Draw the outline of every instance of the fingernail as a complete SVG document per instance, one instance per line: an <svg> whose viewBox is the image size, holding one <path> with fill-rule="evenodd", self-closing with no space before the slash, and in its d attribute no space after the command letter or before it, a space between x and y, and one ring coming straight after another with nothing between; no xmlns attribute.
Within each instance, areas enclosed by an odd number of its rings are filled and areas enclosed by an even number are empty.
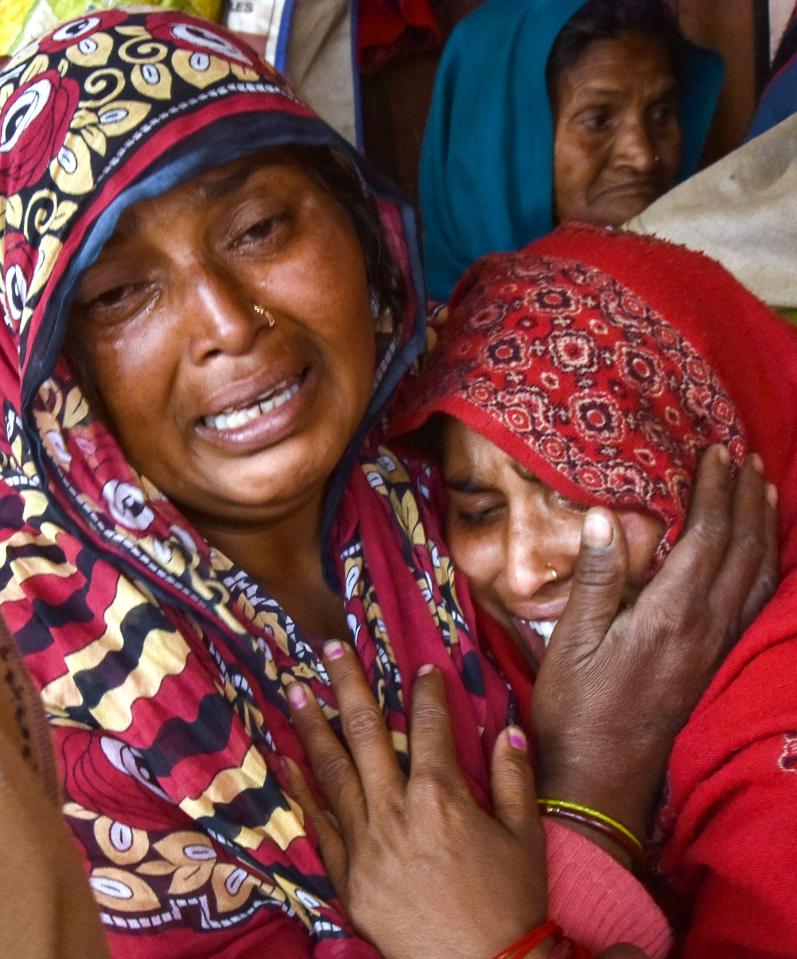
<svg viewBox="0 0 797 959"><path fill-rule="evenodd" d="M749 458L752 467L758 474L763 474L764 470L763 462L759 454L753 452Z"/></svg>
<svg viewBox="0 0 797 959"><path fill-rule="evenodd" d="M292 708L296 710L303 708L309 701L308 693L304 685L299 682L293 682L287 687L286 694Z"/></svg>
<svg viewBox="0 0 797 959"><path fill-rule="evenodd" d="M728 448L723 445L719 445L716 450L718 450L717 454L719 461L727 466L730 462L730 454Z"/></svg>
<svg viewBox="0 0 797 959"><path fill-rule="evenodd" d="M585 517L582 534L583 542L588 546L594 548L605 548L611 544L613 537L613 530L611 524L603 513L591 509Z"/></svg>
<svg viewBox="0 0 797 959"><path fill-rule="evenodd" d="M777 488L773 483L768 483L766 489L766 495L769 505L774 508L778 506L778 492Z"/></svg>
<svg viewBox="0 0 797 959"><path fill-rule="evenodd" d="M527 739L522 729L515 726L510 726L507 731L510 745L515 749L526 752L527 748Z"/></svg>
<svg viewBox="0 0 797 959"><path fill-rule="evenodd" d="M340 641L334 640L326 643L323 648L324 657L331 661L337 660L343 656L345 651L343 645Z"/></svg>
<svg viewBox="0 0 797 959"><path fill-rule="evenodd" d="M432 664L424 664L418 669L416 676L419 677L425 676L430 674L436 667Z"/></svg>

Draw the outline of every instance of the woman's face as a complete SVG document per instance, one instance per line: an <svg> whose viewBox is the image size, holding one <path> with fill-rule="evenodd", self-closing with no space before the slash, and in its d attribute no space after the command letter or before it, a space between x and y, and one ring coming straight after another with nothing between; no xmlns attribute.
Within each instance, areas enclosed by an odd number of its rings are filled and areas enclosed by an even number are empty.
<svg viewBox="0 0 797 959"><path fill-rule="evenodd" d="M453 418L445 418L442 467L449 496L447 522L448 544L457 567L467 575L474 599L511 633L536 669L554 625L565 608L570 592L572 574L579 549L584 507L565 498L530 473L490 441ZM630 603L644 583L651 560L666 528L661 520L637 511L620 511L618 517L623 526L629 548L629 571L624 600Z"/></svg>
<svg viewBox="0 0 797 959"><path fill-rule="evenodd" d="M618 226L638 214L672 186L681 160L682 139L678 113L678 93L671 57L664 42L643 34L630 32L613 39L593 41L574 64L561 72L555 87L554 185L556 218L560 221L568 219Z"/></svg>
<svg viewBox="0 0 797 959"><path fill-rule="evenodd" d="M199 526L268 523L322 498L324 486L367 408L374 374L375 346L363 254L350 218L331 196L286 155L274 152L245 158L204 173L158 197L134 205L124 213L112 237L82 281L72 317L70 335L87 354L93 383L109 423L131 463L190 514Z"/></svg>

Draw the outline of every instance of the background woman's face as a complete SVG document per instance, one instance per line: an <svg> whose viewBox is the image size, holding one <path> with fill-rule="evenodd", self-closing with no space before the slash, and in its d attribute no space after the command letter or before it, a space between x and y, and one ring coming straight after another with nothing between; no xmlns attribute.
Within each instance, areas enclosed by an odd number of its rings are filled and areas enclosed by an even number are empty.
<svg viewBox="0 0 797 959"><path fill-rule="evenodd" d="M72 315L73 333L87 352L105 413L131 463L202 525L202 518L223 524L269 521L317 499L368 406L374 372L374 325L369 306L365 265L358 238L347 214L321 186L283 154L247 157L201 175L153 199L136 204L124 213L114 234L83 279ZM252 309L255 302L270 311L276 323Z"/></svg>
<svg viewBox="0 0 797 959"><path fill-rule="evenodd" d="M555 88L554 185L556 218L560 221L568 219L618 226L637 215L673 185L681 159L682 139L678 113L678 91L670 55L665 43L647 35L629 32L614 39L594 41L574 64L561 72Z"/></svg>
<svg viewBox="0 0 797 959"><path fill-rule="evenodd" d="M458 568L467 575L474 599L511 633L534 665L538 665L543 646L566 605L571 590L571 578L579 548L585 507L564 497L530 473L497 446L456 419L445 418L442 467L448 492L447 538L451 554ZM629 573L624 599L630 603L644 583L653 555L665 531L663 521L638 511L621 511L617 514L624 529L629 549ZM551 567L556 570L557 580L552 580Z"/></svg>

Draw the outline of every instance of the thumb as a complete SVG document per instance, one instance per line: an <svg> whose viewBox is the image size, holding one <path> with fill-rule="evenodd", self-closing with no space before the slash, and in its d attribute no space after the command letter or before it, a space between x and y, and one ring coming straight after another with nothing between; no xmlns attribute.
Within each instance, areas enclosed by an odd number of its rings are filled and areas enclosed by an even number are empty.
<svg viewBox="0 0 797 959"><path fill-rule="evenodd" d="M647 954L635 946L628 944L618 944L602 952L598 955L597 959L649 959Z"/></svg>
<svg viewBox="0 0 797 959"><path fill-rule="evenodd" d="M599 645L617 614L627 578L628 560L627 546L622 528L612 512L604 508L591 508L586 514L582 530L581 546L573 573L571 590L567 605L557 625L551 640L550 652L567 647L585 646L588 653Z"/></svg>
<svg viewBox="0 0 797 959"><path fill-rule="evenodd" d="M544 837L538 809L534 776L528 752L528 743L523 730L516 726L509 726L499 736L493 751L491 771L491 781L495 816L517 838L531 846L544 850Z"/></svg>

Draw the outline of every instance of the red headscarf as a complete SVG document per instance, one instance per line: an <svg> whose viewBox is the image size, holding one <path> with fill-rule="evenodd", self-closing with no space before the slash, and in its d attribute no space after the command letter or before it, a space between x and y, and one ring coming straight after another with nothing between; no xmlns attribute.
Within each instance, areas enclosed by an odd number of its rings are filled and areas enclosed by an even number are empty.
<svg viewBox="0 0 797 959"><path fill-rule="evenodd" d="M474 265L456 288L439 340L393 427L397 432L417 428L436 411L452 415L487 437L560 493L581 502L648 510L668 524L661 553L681 530L698 456L711 442L726 442L736 461L747 450L760 452L769 478L778 486L782 582L777 594L725 662L676 743L669 772L669 798L662 817L663 869L679 892L695 904L686 943L687 956L793 956L797 935L797 884L793 880L797 838L791 815L797 788L797 422L790 409L797 392L797 334L707 257L659 241L590 227L567 226L518 253L490 255Z"/></svg>

